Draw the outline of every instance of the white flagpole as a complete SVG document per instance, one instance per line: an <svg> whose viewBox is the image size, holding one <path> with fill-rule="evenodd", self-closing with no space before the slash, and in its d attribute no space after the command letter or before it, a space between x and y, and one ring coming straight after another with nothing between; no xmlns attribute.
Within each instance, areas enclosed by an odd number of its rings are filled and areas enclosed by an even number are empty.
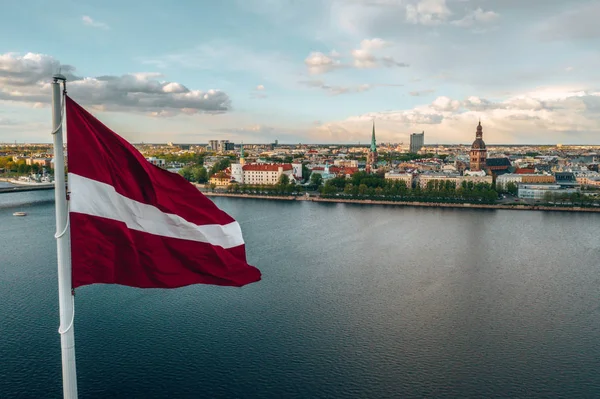
<svg viewBox="0 0 600 399"><path fill-rule="evenodd" d="M58 286L60 321L59 332L61 336L62 369L63 381L63 395L65 399L77 399L77 385L75 355L75 346L73 325L74 317L74 299L72 291L70 240L68 217L67 199L64 168L63 133L63 105L61 93L60 82L66 83L66 77L56 73L53 77L52 90L52 105L54 156L55 198L56 220L56 232L58 271Z"/></svg>

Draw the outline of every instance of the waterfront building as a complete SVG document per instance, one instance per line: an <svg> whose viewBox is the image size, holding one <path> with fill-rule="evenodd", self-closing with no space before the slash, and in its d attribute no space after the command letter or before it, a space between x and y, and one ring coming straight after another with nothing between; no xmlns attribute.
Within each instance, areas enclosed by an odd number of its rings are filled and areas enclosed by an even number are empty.
<svg viewBox="0 0 600 399"><path fill-rule="evenodd" d="M460 175L456 174L429 173L426 173L418 175L418 184L421 189L425 189L430 181L449 181L453 182L455 186L458 186L459 182Z"/></svg>
<svg viewBox="0 0 600 399"><path fill-rule="evenodd" d="M488 184L491 186L493 183L493 176L489 175L476 175L470 176L466 175L468 176L463 176L459 177L457 183L457 187L461 185L463 181L467 182L467 183L471 182L475 184L483 183Z"/></svg>
<svg viewBox="0 0 600 399"><path fill-rule="evenodd" d="M376 143L374 121L373 123L371 143L367 156L366 169L367 173L372 173L375 169L376 171L378 158Z"/></svg>
<svg viewBox="0 0 600 399"><path fill-rule="evenodd" d="M475 171L486 170L487 151L485 143L482 138L483 133L482 128L480 120L477 129L476 134L476 138L471 147L470 156L470 170Z"/></svg>
<svg viewBox="0 0 600 399"><path fill-rule="evenodd" d="M275 164L271 163L253 164L245 164L237 163L231 165L231 177L233 181L242 184L258 184L262 185L273 184L278 184L281 175L284 174L288 176L290 182L298 180L294 174L294 170L300 169L300 179L301 177L301 164Z"/></svg>
<svg viewBox="0 0 600 399"><path fill-rule="evenodd" d="M414 179L413 174L409 173L389 172L388 172L384 175L386 180L398 181L396 180L404 181L406 184L407 188L412 188L413 181Z"/></svg>
<svg viewBox="0 0 600 399"><path fill-rule="evenodd" d="M493 177L488 175L461 176L457 174L437 173L427 173L419 175L418 180L419 187L423 189L427 187L428 182L435 180L440 181L449 181L453 182L456 188L460 187L463 182L478 184L481 183L489 184L491 186L493 182Z"/></svg>
<svg viewBox="0 0 600 399"><path fill-rule="evenodd" d="M210 177L209 182L210 184L214 184L218 187L228 186L231 182L231 175L229 174L225 171L220 171Z"/></svg>
<svg viewBox="0 0 600 399"><path fill-rule="evenodd" d="M409 152L411 153L415 153L419 152L424 145L424 131L421 133L412 133L410 136L410 141Z"/></svg>
<svg viewBox="0 0 600 399"><path fill-rule="evenodd" d="M518 198L539 200L543 199L546 193L549 192L553 194L570 194L579 192L579 190L575 188L561 188L561 184L518 184Z"/></svg>
<svg viewBox="0 0 600 399"><path fill-rule="evenodd" d="M556 182L554 176L546 174L504 174L496 177L496 188L500 190L506 190L509 183L512 183L516 185L523 183L524 184L552 184Z"/></svg>

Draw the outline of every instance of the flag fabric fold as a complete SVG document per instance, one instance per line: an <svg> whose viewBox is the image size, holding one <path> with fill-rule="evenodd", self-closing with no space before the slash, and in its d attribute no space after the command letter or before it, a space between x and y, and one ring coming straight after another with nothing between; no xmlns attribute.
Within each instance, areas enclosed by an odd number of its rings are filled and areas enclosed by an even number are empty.
<svg viewBox="0 0 600 399"><path fill-rule="evenodd" d="M73 288L96 283L118 284L143 288L174 288L194 284L208 284L230 286L241 286L261 280L261 271L247 263L244 242L239 224L182 177L151 164L128 142L113 132L74 101L66 96L68 173L70 197L70 224Z"/></svg>

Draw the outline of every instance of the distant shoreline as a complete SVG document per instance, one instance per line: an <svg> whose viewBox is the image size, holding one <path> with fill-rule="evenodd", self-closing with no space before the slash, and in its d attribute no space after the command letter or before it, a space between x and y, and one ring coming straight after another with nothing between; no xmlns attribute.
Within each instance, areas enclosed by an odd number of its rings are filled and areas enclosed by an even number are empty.
<svg viewBox="0 0 600 399"><path fill-rule="evenodd" d="M279 200L286 201L305 201L335 203L344 203L370 205L383 205L405 207L453 208L474 209L493 209L543 211L578 212L583 212L600 213L600 208L568 207L557 207L534 205L524 205L482 204L460 203L433 203L413 201L391 201L379 200L357 199L335 198L328 198L297 196L271 196L223 193L207 192L203 192L206 196L225 197L252 199Z"/></svg>

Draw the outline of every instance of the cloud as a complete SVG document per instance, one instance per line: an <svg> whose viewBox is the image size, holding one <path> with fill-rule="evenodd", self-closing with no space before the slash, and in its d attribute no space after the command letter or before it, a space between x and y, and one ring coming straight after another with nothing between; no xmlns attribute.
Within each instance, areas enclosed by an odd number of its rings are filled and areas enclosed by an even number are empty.
<svg viewBox="0 0 600 399"><path fill-rule="evenodd" d="M450 15L452 14L446 4L446 0L421 0L413 4L406 5L406 21L413 24L432 25L437 25L445 22Z"/></svg>
<svg viewBox="0 0 600 399"><path fill-rule="evenodd" d="M365 39L361 41L359 49L354 49L350 52L353 59L353 66L360 69L375 68L380 66L391 67L408 67L409 65L402 62L398 62L391 56L387 56L377 57L373 52L392 45L392 43L379 38Z"/></svg>
<svg viewBox="0 0 600 399"><path fill-rule="evenodd" d="M477 24L489 24L493 22L498 19L500 15L493 11L484 11L480 8L475 9L477 10L469 11L462 19L450 21L450 23L455 26L462 27L466 28L471 27Z"/></svg>
<svg viewBox="0 0 600 399"><path fill-rule="evenodd" d="M404 68L405 67L409 67L410 65L406 63L396 61L393 57L389 56L384 56L380 58L380 60L381 64L386 67L400 67Z"/></svg>
<svg viewBox="0 0 600 399"><path fill-rule="evenodd" d="M320 52L311 52L304 62L307 67L310 74L322 74L333 70L337 68L343 67L340 61L336 60L334 57L330 57Z"/></svg>
<svg viewBox="0 0 600 399"><path fill-rule="evenodd" d="M82 16L82 20L84 25L96 28L104 29L107 30L111 28L105 23L96 21L91 18L92 17L86 16Z"/></svg>
<svg viewBox="0 0 600 399"><path fill-rule="evenodd" d="M138 57L138 61L145 65L150 65L161 70L168 70L174 68L180 68L198 71L206 71L210 70L217 71L220 76L231 73L242 73L246 75L251 74L253 79L259 80L270 86L277 86L289 89L297 88L295 82L302 68L296 62L286 55L276 52L257 51L246 46L223 40L214 40L198 46L177 52L168 53L151 57Z"/></svg>
<svg viewBox="0 0 600 399"><path fill-rule="evenodd" d="M596 1L591 1L578 7L574 5L564 12L556 16L554 16L541 23L537 28L537 33L539 38L549 41L572 40L588 40L600 38L600 25L598 22L598 16L600 16L600 3Z"/></svg>
<svg viewBox="0 0 600 399"><path fill-rule="evenodd" d="M416 97L426 95L435 92L435 90L431 89L424 89L426 90L414 91L409 92L409 95L412 96Z"/></svg>
<svg viewBox="0 0 600 399"><path fill-rule="evenodd" d="M34 106L50 103L50 81L52 74L60 70L68 79L68 89L71 96L83 105L90 105L106 111L134 111L147 112L155 116L165 116L175 113L220 113L228 111L231 107L229 96L220 90L191 90L179 83L160 80L162 74L152 73L139 73L116 76L80 77L75 75L75 68L61 63L52 57L47 55L29 53L23 56L14 53L0 54L0 100L27 103Z"/></svg>
<svg viewBox="0 0 600 399"><path fill-rule="evenodd" d="M306 136L306 129L301 129L266 125L257 123L239 127L229 127L213 129L211 130L221 134L226 133L229 139L234 141L255 142L259 143L277 139L283 142L305 142Z"/></svg>
<svg viewBox="0 0 600 399"><path fill-rule="evenodd" d="M544 90L523 93L500 101L471 96L462 101L443 96L439 97L431 103L419 106L412 109L372 112L350 117L343 121L329 122L316 127L312 133L313 137L322 137L322 142L329 142L337 140L347 142L368 139L370 120L376 119L378 139L393 142L407 141L410 132L425 130L427 141L444 143L459 142L467 143L473 140L475 127L480 117L484 126L484 140L493 143L549 143L549 136L558 141L591 143L600 132L600 91L557 88L549 88ZM526 134L515 138L515 132L528 132Z"/></svg>
<svg viewBox="0 0 600 399"><path fill-rule="evenodd" d="M365 39L361 41L360 45L361 49L368 50L374 50L379 49L390 46L392 43L383 40L383 39L379 38L375 38L373 39Z"/></svg>
<svg viewBox="0 0 600 399"><path fill-rule="evenodd" d="M300 84L311 88L315 88L323 90L332 95L348 94L355 93L359 93L371 90L376 87L400 87L404 85L400 84L390 84L382 83L364 84L347 86L331 85L327 84L321 80L305 80L299 82Z"/></svg>
<svg viewBox="0 0 600 399"><path fill-rule="evenodd" d="M320 80L308 80L306 81L300 81L299 83L308 87L321 89L327 92L331 95L335 95L353 93L357 93L366 91L370 90L374 86L367 84L363 84L356 86L343 86L329 85Z"/></svg>
<svg viewBox="0 0 600 399"><path fill-rule="evenodd" d="M250 98L257 99L264 99L268 97L268 95L264 92L265 90L265 86L261 84L259 85L256 86L256 87L250 95Z"/></svg>
<svg viewBox="0 0 600 399"><path fill-rule="evenodd" d="M445 96L441 96L436 98L431 105L431 108L438 111L455 111L459 109L461 105L460 101L450 99L450 98Z"/></svg>
<svg viewBox="0 0 600 399"><path fill-rule="evenodd" d="M375 68L377 65L377 61L375 56L371 54L368 50L360 49L355 49L350 52L354 60L353 65L357 68Z"/></svg>

